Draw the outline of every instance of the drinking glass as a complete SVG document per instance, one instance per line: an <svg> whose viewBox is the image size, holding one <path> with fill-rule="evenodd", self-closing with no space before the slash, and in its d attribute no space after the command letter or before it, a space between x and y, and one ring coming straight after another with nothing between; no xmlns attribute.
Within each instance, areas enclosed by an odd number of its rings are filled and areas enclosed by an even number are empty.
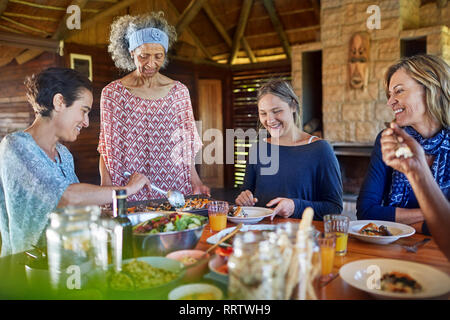
<svg viewBox="0 0 450 320"><path fill-rule="evenodd" d="M347 251L348 234L349 222L349 217L341 215L325 215L324 218L324 226L325 234L334 234L336 238L336 243L335 247L336 251L336 255L342 256L346 255Z"/></svg>

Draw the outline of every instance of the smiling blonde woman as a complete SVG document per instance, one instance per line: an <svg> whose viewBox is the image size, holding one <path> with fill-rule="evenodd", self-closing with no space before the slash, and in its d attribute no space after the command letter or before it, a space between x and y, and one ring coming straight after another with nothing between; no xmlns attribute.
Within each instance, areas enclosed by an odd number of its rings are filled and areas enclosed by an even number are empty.
<svg viewBox="0 0 450 320"><path fill-rule="evenodd" d="M385 88L388 99L387 107L391 108L395 116L395 123L416 140L425 151L427 162L436 181L446 198L450 201L450 67L443 59L430 55L418 55L411 57L403 58L388 69L385 78ZM359 219L368 219L394 221L414 226L418 232L429 233L428 229L424 221L424 216L409 182L404 174L387 166L383 161L383 132L380 132L376 140L367 175L360 191L357 206L357 215Z"/></svg>
<svg viewBox="0 0 450 320"><path fill-rule="evenodd" d="M255 163L247 163L244 183L238 196L235 201L237 205L246 206L261 206L274 207L274 213L271 219L276 215L284 217L301 218L303 212L306 207L313 207L315 220L322 220L323 215L331 213L340 214L342 210L342 184L339 165L332 149L328 142L302 131L301 110L299 100L292 87L288 82L278 79L273 79L265 84L259 89L257 97L260 128L266 129L270 137L252 146L248 154L258 155ZM267 154L271 160L275 161L279 159L278 172L271 174L264 174L265 169L270 165L260 157L260 148L264 148L263 154Z"/></svg>

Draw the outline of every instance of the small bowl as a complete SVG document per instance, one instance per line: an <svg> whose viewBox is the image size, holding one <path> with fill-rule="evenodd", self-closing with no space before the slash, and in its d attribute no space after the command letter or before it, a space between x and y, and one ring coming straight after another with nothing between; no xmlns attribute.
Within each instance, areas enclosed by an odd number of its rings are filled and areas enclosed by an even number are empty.
<svg viewBox="0 0 450 320"><path fill-rule="evenodd" d="M183 285L174 289L169 293L168 298L170 300L181 300L181 298L191 295L207 294L209 296L201 297L201 296L196 299L182 299L185 300L221 300L223 296L222 291L217 287L213 285L200 283L193 284ZM210 295L211 293L212 297Z"/></svg>
<svg viewBox="0 0 450 320"><path fill-rule="evenodd" d="M197 262L200 257L205 253L205 251L199 250L180 250L169 253L166 257L167 258L176 260L182 263L186 266L190 265ZM208 253L205 257L205 260L196 266L186 270L186 274L184 278L185 281L195 281L201 279L206 272L207 274L208 268L208 260L210 256ZM188 256L197 260L193 262L189 261L188 262L184 261Z"/></svg>
<svg viewBox="0 0 450 320"><path fill-rule="evenodd" d="M214 278L221 282L226 284L228 281L228 272L224 272L220 270L221 266L223 269L223 266L227 265L228 261L228 258L223 257L216 255L209 261L209 262L208 266Z"/></svg>

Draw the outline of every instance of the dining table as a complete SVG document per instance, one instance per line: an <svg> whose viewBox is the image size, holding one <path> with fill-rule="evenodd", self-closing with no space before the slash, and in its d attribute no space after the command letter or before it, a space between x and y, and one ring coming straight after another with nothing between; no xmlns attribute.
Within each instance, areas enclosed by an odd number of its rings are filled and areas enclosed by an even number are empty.
<svg viewBox="0 0 450 320"><path fill-rule="evenodd" d="M420 233L416 233L411 236L399 239L392 243L383 245L364 242L349 235L347 247L347 253L343 256L335 256L333 269L332 273L338 276L324 286L319 286L317 295L320 300L373 300L375 297L366 292L353 287L344 281L339 275L340 268L346 264L354 261L368 259L394 259L419 263L433 267L445 273L450 276L450 262L439 248L433 238ZM211 230L209 223L205 228L195 249L206 250L212 245L206 239L217 233ZM277 216L272 220L268 217L257 223L260 224L276 224L289 222L294 223L300 223L301 219L284 218ZM401 245L411 245L426 238L431 238L431 240L419 248L416 253L408 252ZM313 221L312 224L319 232L324 232L324 225L323 221ZM438 299L446 299L450 298L450 293L440 297L435 297ZM234 227L237 225L228 221L227 227Z"/></svg>
<svg viewBox="0 0 450 320"><path fill-rule="evenodd" d="M450 275L450 262L439 248L433 238L419 233L416 233L408 237L401 238L392 243L382 245L363 242L349 235L347 249L347 253L343 256L335 256L333 269L333 273L338 276L324 285L319 285L317 289L317 295L320 300L371 300L376 298L366 292L353 287L347 283L339 276L339 271L341 267L351 262L367 259L396 259L402 261L414 262L430 266ZM33 295L27 291L27 278L23 267L24 253L19 253L12 255L0 258L0 299L36 299L36 293ZM213 245L206 240L217 233L212 231L208 222L204 228L201 237L194 249L206 250ZM271 225L289 222L294 223L300 223L301 219L283 218L277 216L272 221L270 217L262 219L258 224L267 224ZM401 245L410 245L426 238L431 238L431 241L420 247L416 253L408 252ZM324 226L322 221L312 221L312 225L320 232L324 232ZM227 221L227 228L236 226L237 225L229 221ZM448 299L450 295L447 294L436 299ZM98 299L94 294L91 299ZM45 298L38 293L38 297Z"/></svg>

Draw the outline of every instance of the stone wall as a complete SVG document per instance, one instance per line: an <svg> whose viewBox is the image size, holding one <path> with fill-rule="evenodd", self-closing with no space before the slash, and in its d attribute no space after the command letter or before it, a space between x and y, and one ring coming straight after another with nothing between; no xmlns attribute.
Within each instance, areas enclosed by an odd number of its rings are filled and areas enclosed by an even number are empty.
<svg viewBox="0 0 450 320"><path fill-rule="evenodd" d="M301 58L304 51L322 50L322 61L323 119L324 138L333 142L351 142L372 143L378 134L384 127L384 122L393 120L393 114L390 108L386 106L386 98L384 90L384 75L388 67L399 59L401 55L401 40L421 36L427 36L427 52L441 56L450 62L450 40L448 27L450 20L448 6L439 10L434 2L420 8L420 0L321 0L321 43L305 44L293 47L292 54L292 82L297 94L301 96L302 85L301 80ZM362 90L352 89L349 85L348 59L349 43L352 35L357 32L368 32L370 36L369 80L367 86ZM367 26L367 20L372 14L366 12L369 6L376 4L380 8L381 28L370 30ZM433 17L424 18L423 10Z"/></svg>

